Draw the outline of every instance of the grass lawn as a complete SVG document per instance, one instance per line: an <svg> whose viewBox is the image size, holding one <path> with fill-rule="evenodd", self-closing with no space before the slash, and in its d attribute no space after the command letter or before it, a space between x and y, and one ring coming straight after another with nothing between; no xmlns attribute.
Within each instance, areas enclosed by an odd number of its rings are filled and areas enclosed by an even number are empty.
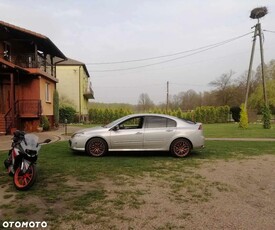
<svg viewBox="0 0 275 230"><path fill-rule="evenodd" d="M7 175L2 165L0 176L0 183L5 191L4 199L13 199L5 204L0 204L0 210L5 220L29 220L45 220L51 225L51 229L59 229L63 222L75 220L88 224L97 224L102 228L118 229L114 226L109 226L109 222L112 218L116 218L121 222L126 221L123 216L115 216L114 210L121 210L126 208L139 209L145 202L142 198L147 191L143 189L130 189L134 186L138 186L137 177L141 180L149 176L161 184L166 184L171 191L171 199L180 199L176 202L205 202L211 198L210 189L228 190L226 185L208 182L195 171L203 163L218 159L223 159L242 158L266 154L275 154L275 146L273 142L251 142L207 141L205 150L193 151L189 157L181 159L171 157L168 153L155 152L123 153L110 153L104 157L100 158L89 157L84 154L74 153L68 148L67 142L59 142L43 146L39 156L38 163L39 177L32 189L26 192L17 192L12 185L12 178ZM117 189L110 195L110 191L106 188L106 184L113 184ZM0 163L6 156L6 152L0 152ZM184 199L180 192L185 188L186 192ZM72 230L78 228L71 225Z"/></svg>
<svg viewBox="0 0 275 230"><path fill-rule="evenodd" d="M225 137L232 138L275 138L275 134L274 123L272 128L270 129L264 129L262 125L263 124L249 124L249 125L248 129L242 129L238 127L238 123L224 123L220 124L203 124L204 133L205 137L214 138L227 138Z"/></svg>

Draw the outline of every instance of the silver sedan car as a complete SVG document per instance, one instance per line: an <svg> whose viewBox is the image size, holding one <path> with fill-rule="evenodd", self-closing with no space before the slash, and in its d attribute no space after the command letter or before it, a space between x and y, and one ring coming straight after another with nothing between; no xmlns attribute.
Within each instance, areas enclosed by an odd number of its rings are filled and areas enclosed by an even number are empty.
<svg viewBox="0 0 275 230"><path fill-rule="evenodd" d="M202 148L204 145L204 137L201 123L196 123L171 116L159 114L133 114L121 118L112 122L108 125L80 130L72 135L69 141L70 147L72 150L85 152L90 155L97 157L102 156L109 151L170 151L175 157L184 157L188 155L193 148Z"/></svg>

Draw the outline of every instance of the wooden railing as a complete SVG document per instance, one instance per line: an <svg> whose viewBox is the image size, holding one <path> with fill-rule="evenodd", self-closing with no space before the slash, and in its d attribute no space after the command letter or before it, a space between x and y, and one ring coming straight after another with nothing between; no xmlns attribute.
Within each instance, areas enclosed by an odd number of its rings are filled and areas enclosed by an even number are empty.
<svg viewBox="0 0 275 230"><path fill-rule="evenodd" d="M22 118L26 117L24 118L30 117L28 118L34 117L38 117L41 115L42 111L41 104L41 100L18 100L15 104L15 113L17 117Z"/></svg>
<svg viewBox="0 0 275 230"><path fill-rule="evenodd" d="M15 103L14 108L14 112L12 108L10 108L4 117L5 121L5 127L6 133L10 133L11 131L12 126L17 124L20 121L17 119L22 118L38 118L40 117L42 113L41 100L17 100ZM13 116L14 113L14 118Z"/></svg>
<svg viewBox="0 0 275 230"><path fill-rule="evenodd" d="M33 53L28 53L24 54L18 54L13 56L12 61L15 64L24 68L38 68L45 72L46 72L51 75L54 76L55 71L53 71L53 68L54 66L44 58L42 56L38 55L37 56Z"/></svg>

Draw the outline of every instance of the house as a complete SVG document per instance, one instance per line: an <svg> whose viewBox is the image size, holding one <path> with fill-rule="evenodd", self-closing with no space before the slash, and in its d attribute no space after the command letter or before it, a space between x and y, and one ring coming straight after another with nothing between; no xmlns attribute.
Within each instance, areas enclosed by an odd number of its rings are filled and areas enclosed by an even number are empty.
<svg viewBox="0 0 275 230"><path fill-rule="evenodd" d="M42 115L46 116L53 126L53 93L56 88L56 84L58 81L56 77L56 71L57 57L59 61L66 60L65 56L50 39L45 36L2 21L0 21L0 133L11 134L13 130L18 129L26 131L36 131L39 126Z"/></svg>
<svg viewBox="0 0 275 230"><path fill-rule="evenodd" d="M60 99L60 103L62 103L62 100L67 102L76 110L78 114L78 118L80 122L88 120L88 107L89 99L94 99L94 95L91 82L90 76L85 64L81 62L69 58L65 61L58 63L56 68L57 76L59 82L57 85L57 90L59 94Z"/></svg>

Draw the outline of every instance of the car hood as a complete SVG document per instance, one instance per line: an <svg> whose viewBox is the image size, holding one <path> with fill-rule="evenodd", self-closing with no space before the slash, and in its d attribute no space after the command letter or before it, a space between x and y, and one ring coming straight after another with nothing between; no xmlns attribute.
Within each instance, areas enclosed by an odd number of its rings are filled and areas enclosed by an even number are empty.
<svg viewBox="0 0 275 230"><path fill-rule="evenodd" d="M79 130L76 132L74 133L87 133L94 132L103 131L107 129L107 128L102 127L98 126L98 127L87 128Z"/></svg>

